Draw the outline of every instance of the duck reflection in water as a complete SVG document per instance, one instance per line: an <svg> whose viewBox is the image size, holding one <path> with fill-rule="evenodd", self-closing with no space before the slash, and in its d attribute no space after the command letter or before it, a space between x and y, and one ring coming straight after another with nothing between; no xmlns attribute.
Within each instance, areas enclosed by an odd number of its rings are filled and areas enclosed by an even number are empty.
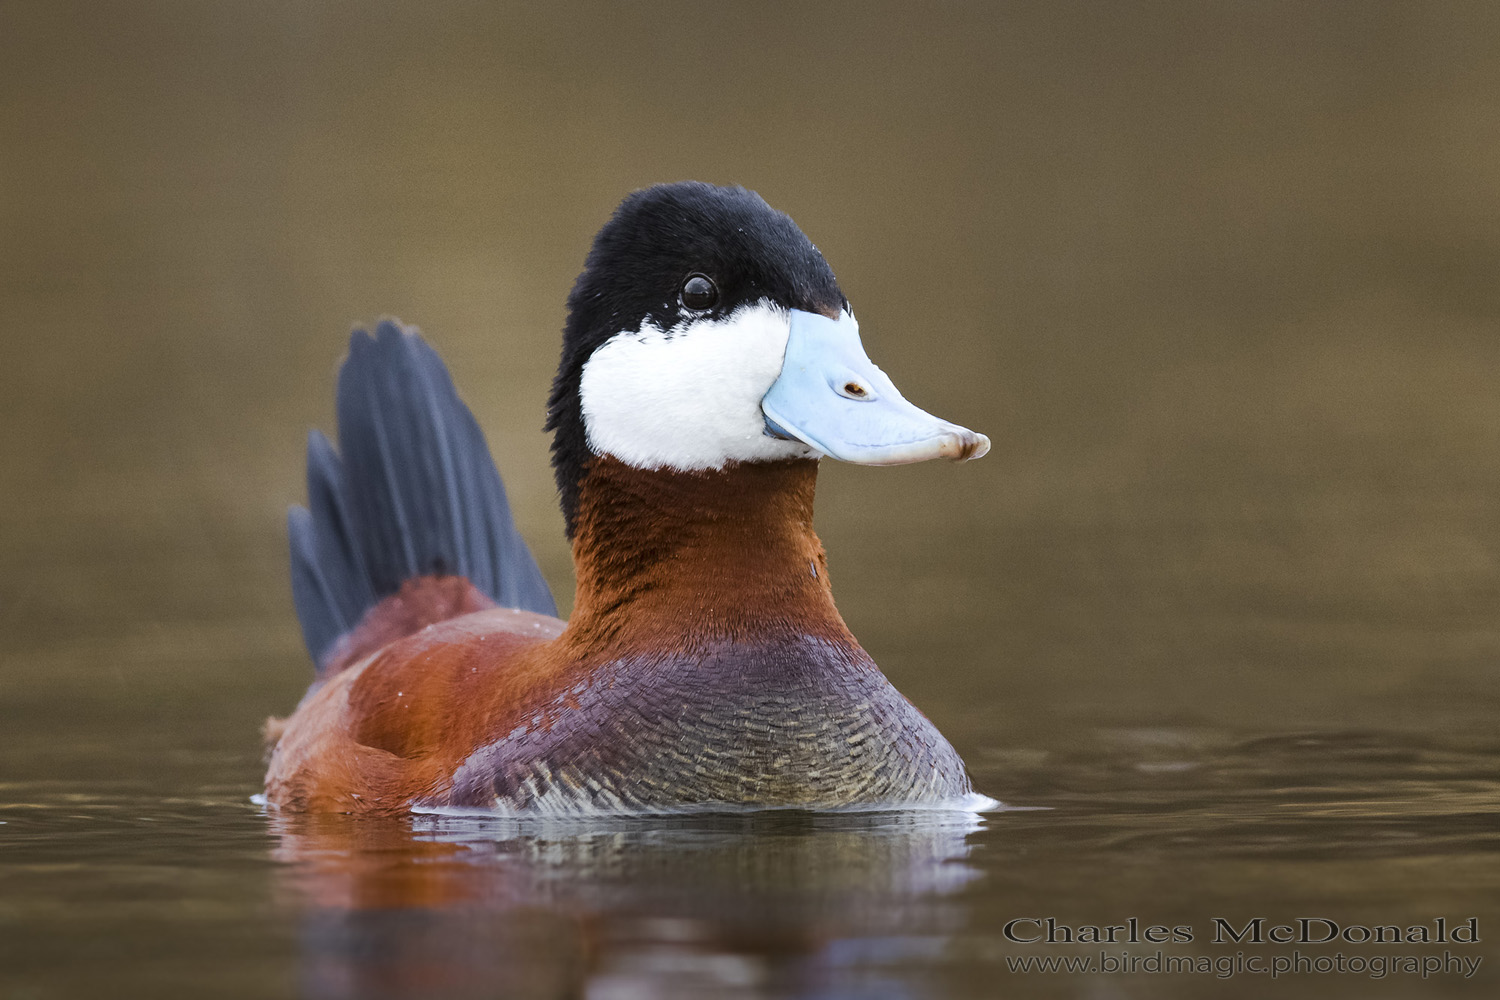
<svg viewBox="0 0 1500 1000"><path fill-rule="evenodd" d="M580 823L494 820L430 815L384 819L330 815L271 815L286 903L302 912L303 994L315 997L807 997L865 995L916 997L928 995L931 967L963 920L955 893L978 876L966 862L969 835L983 823L973 814L922 812L825 815L796 812Z"/></svg>

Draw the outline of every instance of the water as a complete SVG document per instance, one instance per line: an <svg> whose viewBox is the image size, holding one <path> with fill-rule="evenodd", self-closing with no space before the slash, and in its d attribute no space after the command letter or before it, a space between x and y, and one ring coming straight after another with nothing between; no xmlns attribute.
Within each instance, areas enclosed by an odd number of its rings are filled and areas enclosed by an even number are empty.
<svg viewBox="0 0 1500 1000"><path fill-rule="evenodd" d="M985 813L760 814L545 823L427 815L393 820L266 815L243 796L258 771L254 754L173 751L143 733L125 753L138 776L7 783L0 888L5 984L11 996L99 995L518 996L983 996L1012 991L1042 995L1266 996L1265 976L1018 974L1006 962L1037 955L1275 956L1291 949L1211 943L1216 916L1240 930L1249 919L1327 918L1345 927L1477 918L1482 931L1498 917L1495 745L1449 745L1373 732L1241 739L1224 732L1163 728L1097 731L1072 754L1032 748L981 749L975 774L983 785L1012 784L1027 808ZM1190 926L1195 941L1159 947L1054 947L1007 942L1002 931L1013 919L1053 917L1063 925ZM1276 980L1277 996L1367 995L1377 980L1395 996L1485 995L1494 978L1304 974ZM1342 945L1349 957L1442 954L1442 947ZM1489 954L1483 943L1448 949L1470 958ZM1034 938L1042 925L1022 923L1013 934ZM1306 946L1304 954L1332 957L1339 948Z"/></svg>
<svg viewBox="0 0 1500 1000"><path fill-rule="evenodd" d="M1231 997L1493 996L1499 982L1500 524L1500 310L1493 128L1500 106L1494 11L1456 6L1168 5L1126 15L1089 4L922 12L872 5L858 19L798 6L638 15L582 5L536 14L481 5L233 7L146 2L115 10L58 3L0 6L0 598L0 996ZM591 234L624 190L681 176L750 183L794 215L829 257L857 309L870 352L920 406L991 435L996 451L972 465L823 470L818 518L841 611L873 656L970 762L977 787L1013 808L981 815L729 816L533 825L429 815L390 821L268 816L251 802L261 776L260 722L293 706L309 676L286 589L284 505L298 499L305 429L331 424L332 372L348 323L391 311L429 331L492 440L522 526L566 611L572 583L539 426L566 294ZM1480 957L1478 973L1258 973L1022 972L1012 962L1050 956L1145 959ZM1214 940L1215 917L1236 928L1323 917L1345 927L1479 924L1480 943L1246 945ZM1011 942L1050 916L1064 926L1187 926L1192 941L1103 945Z"/></svg>

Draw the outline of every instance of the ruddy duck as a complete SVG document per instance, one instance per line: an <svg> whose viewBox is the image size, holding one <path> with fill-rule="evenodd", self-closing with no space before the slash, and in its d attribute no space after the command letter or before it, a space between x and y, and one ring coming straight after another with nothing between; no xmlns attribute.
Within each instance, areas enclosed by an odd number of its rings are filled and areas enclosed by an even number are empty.
<svg viewBox="0 0 1500 1000"><path fill-rule="evenodd" d="M814 487L820 457L873 465L983 456L989 440L912 406L864 353L853 313L823 256L792 221L746 189L680 182L631 193L598 234L569 300L562 355L547 410L555 472L578 581L573 616L562 622L532 555L514 528L502 485L482 435L435 352L414 332L388 320L354 334L337 386L338 450L315 431L308 447L309 508L290 512L294 602L319 674L294 714L277 727L266 782L266 801L280 809L388 813L443 806L542 814L798 807L807 809L958 804L973 792L962 760L936 727L892 686L850 633L833 603L823 548L813 530Z"/></svg>

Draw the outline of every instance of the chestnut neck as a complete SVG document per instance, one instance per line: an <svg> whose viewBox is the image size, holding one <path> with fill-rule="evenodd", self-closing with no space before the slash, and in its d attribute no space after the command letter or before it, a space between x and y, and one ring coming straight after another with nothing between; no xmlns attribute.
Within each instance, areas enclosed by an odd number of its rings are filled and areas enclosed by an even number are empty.
<svg viewBox="0 0 1500 1000"><path fill-rule="evenodd" d="M590 459L581 480L573 549L577 582L575 609L568 630L576 642L679 647L691 639L745 641L760 637L813 634L854 642L833 604L824 550L812 527L817 461L808 459L730 464L720 471L638 470L608 455Z"/></svg>

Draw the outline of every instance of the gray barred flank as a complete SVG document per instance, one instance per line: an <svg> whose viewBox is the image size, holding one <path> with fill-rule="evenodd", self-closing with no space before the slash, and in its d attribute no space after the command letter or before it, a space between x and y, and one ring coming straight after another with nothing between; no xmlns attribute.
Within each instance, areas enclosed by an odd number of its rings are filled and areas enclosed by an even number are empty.
<svg viewBox="0 0 1500 1000"><path fill-rule="evenodd" d="M600 668L587 684L576 686L550 706L551 727L527 726L475 751L456 772L447 801L429 803L533 814L572 815L578 813L669 810L685 806L826 808L934 804L971 794L971 785L959 756L924 716L896 691L862 651L812 636L749 648L729 646L692 658L670 653L618 661Z"/></svg>

